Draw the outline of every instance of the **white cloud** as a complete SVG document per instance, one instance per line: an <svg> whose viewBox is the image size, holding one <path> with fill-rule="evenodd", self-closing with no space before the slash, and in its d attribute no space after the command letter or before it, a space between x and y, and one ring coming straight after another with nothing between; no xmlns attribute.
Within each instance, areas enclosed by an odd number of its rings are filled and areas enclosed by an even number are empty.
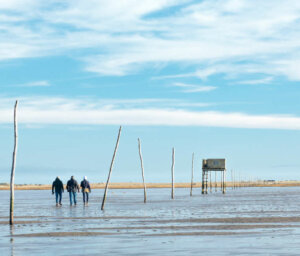
<svg viewBox="0 0 300 256"><path fill-rule="evenodd" d="M203 86L191 84L177 82L172 85L174 86L182 88L182 92L187 93L205 92L208 92L217 89L217 87L213 86Z"/></svg>
<svg viewBox="0 0 300 256"><path fill-rule="evenodd" d="M24 108L28 108L39 109L43 110L49 108L50 105L53 108L57 108L66 110L79 108L86 109L131 109L138 108L142 109L149 108L174 108L179 106L182 107L196 108L199 107L206 107L214 105L214 103L194 102L185 101L178 99L156 98L148 98L126 99L101 99L86 97L79 98L75 99L71 99L62 97L46 97L39 96L35 97L20 97L18 98ZM15 99L3 97L0 97L0 108L9 108L14 104Z"/></svg>
<svg viewBox="0 0 300 256"><path fill-rule="evenodd" d="M194 111L186 109L154 107L146 107L138 106L125 108L119 106L113 102L111 103L114 107L106 107L108 103L100 100L86 99L48 98L24 98L20 101L18 113L19 122L28 125L67 124L90 125L133 125L178 126L200 126L241 128L262 129L273 129L300 130L300 117L287 115L251 115L244 113L230 113L210 111ZM0 124L12 123L13 119L13 99L2 98L0 101ZM137 99L135 103L142 102L146 99Z"/></svg>
<svg viewBox="0 0 300 256"><path fill-rule="evenodd" d="M44 80L39 80L41 81L34 81L22 84L17 85L15 86L24 87L45 87L50 86L50 83L48 81Z"/></svg>
<svg viewBox="0 0 300 256"><path fill-rule="evenodd" d="M75 49L89 49L88 54L76 50L80 58L86 62L86 70L104 75L125 75L129 73L136 72L148 65L154 66L158 63L178 63L192 66L197 71L193 74L203 79L215 74L223 73L228 77L241 74L257 72L269 75L282 75L292 80L300 80L298 64L300 57L298 53L300 49L300 4L299 0L273 1L247 0L207 0L196 3L192 1L167 0L157 1L148 0L144 1L130 0L121 2L88 0L84 1L69 1L62 4L58 1L11 0L13 1L0 1L0 8L5 16L0 25L0 60L62 54ZM175 7L179 4L184 7L176 9L171 16L163 11L170 7ZM154 15L158 10L161 15Z"/></svg>
<svg viewBox="0 0 300 256"><path fill-rule="evenodd" d="M273 81L273 77L266 77L266 78L251 80L247 80L239 81L238 84L246 84L250 85L263 84L268 84L272 82Z"/></svg>
<svg viewBox="0 0 300 256"><path fill-rule="evenodd" d="M285 59L277 61L274 62L274 71L286 75L290 80L299 81L300 79L300 56L299 59L292 59L294 58L289 59Z"/></svg>
<svg viewBox="0 0 300 256"><path fill-rule="evenodd" d="M0 0L0 10L11 10L15 11L27 9L33 8L38 5L38 1L32 0L10 0L8 1L4 0Z"/></svg>

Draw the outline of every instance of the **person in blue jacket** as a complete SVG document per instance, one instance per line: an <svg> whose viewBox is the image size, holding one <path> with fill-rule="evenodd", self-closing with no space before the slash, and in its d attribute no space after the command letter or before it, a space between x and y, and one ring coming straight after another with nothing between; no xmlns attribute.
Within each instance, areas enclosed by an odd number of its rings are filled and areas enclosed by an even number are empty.
<svg viewBox="0 0 300 256"><path fill-rule="evenodd" d="M89 194L91 191L91 190L90 186L89 181L88 181L86 176L85 175L82 182L81 180L81 185L80 185L82 190L83 196L83 201L84 205L88 205L89 198Z"/></svg>
<svg viewBox="0 0 300 256"><path fill-rule="evenodd" d="M62 205L61 200L62 202L62 193L64 192L64 188L63 183L60 179L58 175L57 177L54 181L52 185L52 193L53 195L55 190L56 202L56 206L61 205Z"/></svg>
<svg viewBox="0 0 300 256"><path fill-rule="evenodd" d="M77 203L77 190L79 193L79 186L77 182L74 178L74 176L71 176L71 178L67 183L67 188L66 186L68 193L69 191L70 203L71 207L73 203L74 200L74 205L78 204Z"/></svg>

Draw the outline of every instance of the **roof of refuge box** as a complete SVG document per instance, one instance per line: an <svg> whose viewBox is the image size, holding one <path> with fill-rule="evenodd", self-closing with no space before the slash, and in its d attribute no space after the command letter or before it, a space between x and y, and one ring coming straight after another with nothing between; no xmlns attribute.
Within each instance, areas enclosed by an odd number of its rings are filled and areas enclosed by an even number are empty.
<svg viewBox="0 0 300 256"><path fill-rule="evenodd" d="M225 160L226 159L203 159L203 161L202 168L206 170L224 170L226 169Z"/></svg>

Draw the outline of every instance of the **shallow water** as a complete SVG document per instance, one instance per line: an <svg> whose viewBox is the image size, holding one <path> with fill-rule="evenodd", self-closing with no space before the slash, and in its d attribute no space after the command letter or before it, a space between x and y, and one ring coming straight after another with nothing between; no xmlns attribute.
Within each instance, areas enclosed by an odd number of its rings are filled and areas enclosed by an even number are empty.
<svg viewBox="0 0 300 256"><path fill-rule="evenodd" d="M103 190L92 190L89 207L83 207L81 194L78 194L78 203L76 207L69 207L67 192L63 196L63 207L55 207L55 200L50 191L15 191L15 209L16 223L12 229L6 224L9 208L9 191L0 191L0 218L1 223L0 243L1 255L98 255L102 254L121 255L152 255L157 254L188 255L193 254L218 255L299 255L300 243L300 219L287 217L300 217L300 187L280 188L242 188L233 190L229 187L225 196L218 191L207 195L202 195L199 188L194 189L194 197L189 197L189 189L176 189L174 201L170 199L170 189L148 189L148 203L143 204L143 190L109 190L104 212L100 210ZM29 234L39 234L34 237L25 237Z"/></svg>

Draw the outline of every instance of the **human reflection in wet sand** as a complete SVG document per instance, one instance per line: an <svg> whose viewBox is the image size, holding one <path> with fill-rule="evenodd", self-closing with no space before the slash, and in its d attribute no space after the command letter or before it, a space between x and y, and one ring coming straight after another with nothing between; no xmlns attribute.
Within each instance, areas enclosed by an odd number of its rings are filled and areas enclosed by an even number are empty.
<svg viewBox="0 0 300 256"><path fill-rule="evenodd" d="M11 225L10 228L10 242L11 256L14 256L14 225Z"/></svg>

